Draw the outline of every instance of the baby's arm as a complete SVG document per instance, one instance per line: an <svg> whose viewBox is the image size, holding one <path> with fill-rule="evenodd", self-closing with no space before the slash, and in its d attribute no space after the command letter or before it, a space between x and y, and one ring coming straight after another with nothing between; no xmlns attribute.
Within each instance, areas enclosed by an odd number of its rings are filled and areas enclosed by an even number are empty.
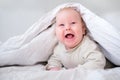
<svg viewBox="0 0 120 80"><path fill-rule="evenodd" d="M105 56L103 54L99 49L97 45L95 44L93 44L91 48L90 47L89 52L86 53L82 56L84 60L84 64L82 66L81 63L78 67L78 68L82 67L80 68L91 69L104 69L106 62Z"/></svg>
<svg viewBox="0 0 120 80"><path fill-rule="evenodd" d="M56 71L61 69L62 67L62 65L58 57L60 57L58 55L54 54L53 54L48 61L48 63L46 67L46 70L52 70Z"/></svg>
<svg viewBox="0 0 120 80"><path fill-rule="evenodd" d="M96 52L92 52L86 57L85 62L83 65L79 65L78 68L79 68L82 67L80 68L91 69L104 69L106 61L105 58L102 53L95 51Z"/></svg>

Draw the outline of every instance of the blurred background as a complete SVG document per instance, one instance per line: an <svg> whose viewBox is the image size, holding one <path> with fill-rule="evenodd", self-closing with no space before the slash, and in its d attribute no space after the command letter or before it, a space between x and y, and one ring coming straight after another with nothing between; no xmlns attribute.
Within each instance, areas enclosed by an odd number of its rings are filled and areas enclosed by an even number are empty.
<svg viewBox="0 0 120 80"><path fill-rule="evenodd" d="M14 36L22 34L33 24L43 15L51 10L60 4L67 2L71 2L72 1L81 3L84 6L89 9L93 12L95 13L109 22L113 25L120 31L120 0L0 0L0 41L4 42L5 41L9 38Z"/></svg>

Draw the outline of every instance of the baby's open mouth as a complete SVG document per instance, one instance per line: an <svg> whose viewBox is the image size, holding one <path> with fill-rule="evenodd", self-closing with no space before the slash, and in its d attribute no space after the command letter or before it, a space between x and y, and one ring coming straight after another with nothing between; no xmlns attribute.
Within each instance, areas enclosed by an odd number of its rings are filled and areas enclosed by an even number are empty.
<svg viewBox="0 0 120 80"><path fill-rule="evenodd" d="M66 34L65 37L66 38L70 39L74 37L74 34L68 33L70 34Z"/></svg>

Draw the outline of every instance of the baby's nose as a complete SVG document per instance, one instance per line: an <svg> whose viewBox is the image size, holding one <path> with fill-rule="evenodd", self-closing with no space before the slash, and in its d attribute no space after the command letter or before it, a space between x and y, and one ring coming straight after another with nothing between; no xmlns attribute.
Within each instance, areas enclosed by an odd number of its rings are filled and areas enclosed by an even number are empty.
<svg viewBox="0 0 120 80"><path fill-rule="evenodd" d="M71 29L70 25L66 25L65 29L66 27L66 30L70 30Z"/></svg>

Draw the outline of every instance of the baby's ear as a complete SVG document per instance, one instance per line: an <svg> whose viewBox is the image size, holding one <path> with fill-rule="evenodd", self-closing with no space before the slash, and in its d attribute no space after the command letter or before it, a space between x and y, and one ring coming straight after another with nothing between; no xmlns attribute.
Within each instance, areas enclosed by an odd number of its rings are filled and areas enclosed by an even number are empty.
<svg viewBox="0 0 120 80"><path fill-rule="evenodd" d="M83 22L83 26L82 29L83 35L86 35L87 33L85 24Z"/></svg>
<svg viewBox="0 0 120 80"><path fill-rule="evenodd" d="M85 27L83 27L83 35L87 34L86 33Z"/></svg>
<svg viewBox="0 0 120 80"><path fill-rule="evenodd" d="M83 35L86 35L87 34L87 30L85 22L84 22L83 18L81 18L82 22L82 29Z"/></svg>

